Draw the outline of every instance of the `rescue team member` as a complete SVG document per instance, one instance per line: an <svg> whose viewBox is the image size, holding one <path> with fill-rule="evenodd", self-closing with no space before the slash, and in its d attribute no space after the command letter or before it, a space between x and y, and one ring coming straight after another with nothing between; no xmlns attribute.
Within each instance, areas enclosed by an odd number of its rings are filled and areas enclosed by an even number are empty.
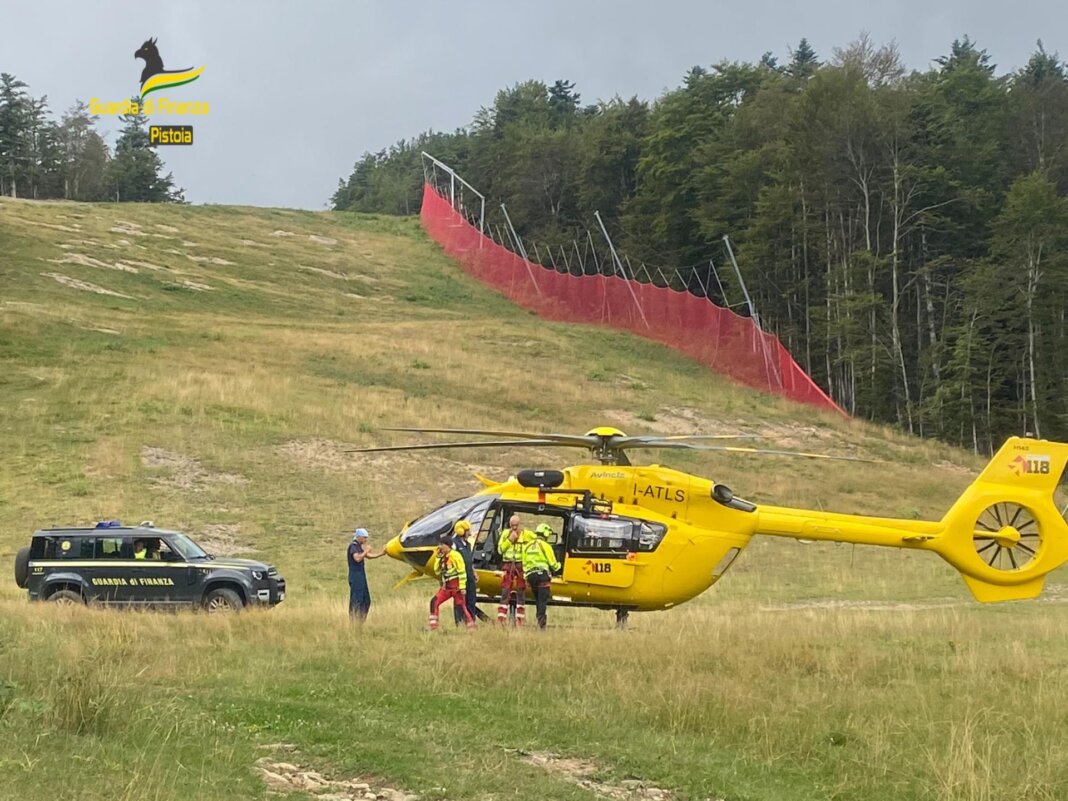
<svg viewBox="0 0 1068 801"><path fill-rule="evenodd" d="M369 536L368 530L358 527L354 532L352 540L347 550L348 577L350 590L349 603L349 618L362 623L366 618L371 605L371 599L365 571L365 560L377 558L384 555L384 550L376 553L371 548L366 547Z"/></svg>
<svg viewBox="0 0 1068 801"><path fill-rule="evenodd" d="M141 540L135 540L134 545L134 560L145 560L147 557L147 553L145 543Z"/></svg>
<svg viewBox="0 0 1068 801"><path fill-rule="evenodd" d="M453 547L461 556L465 562L466 587L465 604L468 612L478 620L485 621L489 619L482 611L477 608L477 578L475 572L473 553L470 540L471 528L469 521L462 519L455 524L453 531ZM459 625L463 619L462 610L454 605L455 624Z"/></svg>
<svg viewBox="0 0 1068 801"><path fill-rule="evenodd" d="M552 574L560 569L560 565L548 540L553 534L552 528L544 523L537 526L535 538L522 548L522 564L525 577L532 589L536 600L536 614L539 628L544 629L547 624L547 607L550 594L550 586Z"/></svg>
<svg viewBox="0 0 1068 801"><path fill-rule="evenodd" d="M509 520L509 527L501 533L498 544L498 550L502 557L503 569L500 600L498 607L498 623L503 624L507 622L511 593L515 592L516 602L515 622L518 627L525 623L525 599L526 585L522 564L522 548L535 538L533 532L521 529L521 520L518 514L513 514Z"/></svg>
<svg viewBox="0 0 1068 801"><path fill-rule="evenodd" d="M476 624L466 605L467 574L463 557L453 546L454 538L452 534L447 533L441 536L440 543L430 563L431 570L439 574L441 587L432 599L430 604L429 627L431 631L437 630L439 625L439 608L442 603L451 598L455 609L461 610L468 629L474 629Z"/></svg>

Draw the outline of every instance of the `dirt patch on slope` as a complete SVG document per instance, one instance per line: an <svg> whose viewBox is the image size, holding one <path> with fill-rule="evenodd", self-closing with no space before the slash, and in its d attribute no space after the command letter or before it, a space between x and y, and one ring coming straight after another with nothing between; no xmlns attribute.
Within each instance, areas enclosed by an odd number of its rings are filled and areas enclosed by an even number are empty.
<svg viewBox="0 0 1068 801"><path fill-rule="evenodd" d="M754 424L741 418L717 418L711 417L691 407L677 406L664 406L651 415L652 419L643 418L628 410L610 409L601 412L607 419L624 427L654 429L658 434L671 435L689 435L702 434L725 435L757 435L768 443L765 447L775 445L780 447L801 448L815 444L826 443L842 447L839 436L834 430L795 422L761 423Z"/></svg>
<svg viewBox="0 0 1068 801"><path fill-rule="evenodd" d="M150 234L146 232L138 230L134 227L128 227L134 225L133 223L129 223L124 226L114 226L108 230L112 233L121 234L125 236L150 236Z"/></svg>
<svg viewBox="0 0 1068 801"><path fill-rule="evenodd" d="M653 428L658 433L668 435L712 434L726 434L739 433L741 429L727 422L706 417L694 409L683 407L664 407L651 416L653 420L645 419L628 410L614 409L605 410L601 413L608 419L628 429Z"/></svg>
<svg viewBox="0 0 1068 801"><path fill-rule="evenodd" d="M52 278L59 283L70 288L94 293L104 295L133 300L132 296L106 289L97 285L57 273L42 273L44 276Z"/></svg>
<svg viewBox="0 0 1068 801"><path fill-rule="evenodd" d="M135 274L139 272L138 268L122 262L108 263L91 257L84 254L71 252L63 254L59 259L47 259L48 262L56 264L72 264L83 266L121 271Z"/></svg>
<svg viewBox="0 0 1068 801"><path fill-rule="evenodd" d="M159 486L170 487L197 492L207 490L212 484L248 484L248 479L237 474L209 471L197 459L161 448L144 446L141 453L142 464L148 468L168 471L167 475L154 476L151 482Z"/></svg>
<svg viewBox="0 0 1068 801"><path fill-rule="evenodd" d="M599 767L591 760L564 757L544 752L528 752L520 750L515 752L522 761L541 768L602 798L612 801L669 801L676 796L669 790L657 787L637 778L629 778L613 781L596 779Z"/></svg>
<svg viewBox="0 0 1068 801"><path fill-rule="evenodd" d="M476 472L501 474L502 468L453 460L425 453L348 453L350 449L361 447L353 444L318 438L290 441L278 447L279 452L302 466L346 473L368 469L379 473L393 469L404 473L414 463L455 471L460 470L470 474Z"/></svg>
<svg viewBox="0 0 1068 801"><path fill-rule="evenodd" d="M313 469L346 474L355 478L372 477L379 483L394 484L401 488L405 498L423 504L436 504L447 498L454 498L469 494L481 487L474 475L476 473L498 480L504 480L509 472L506 468L456 461L425 453L346 453L357 445L319 438L288 441L277 448L277 452L303 469ZM413 474L429 474L437 476L433 483L412 481Z"/></svg>
<svg viewBox="0 0 1068 801"><path fill-rule="evenodd" d="M221 556L234 556L256 550L241 542L239 538L242 527L238 524L207 524L202 526L195 532L197 541L207 552Z"/></svg>
<svg viewBox="0 0 1068 801"><path fill-rule="evenodd" d="M220 266L231 266L235 264L234 262L215 256L202 256L187 254L185 254L188 259L197 263L205 263Z"/></svg>
<svg viewBox="0 0 1068 801"><path fill-rule="evenodd" d="M126 259L119 263L122 264L153 271L161 271L167 269L167 268L148 262L137 260Z"/></svg>
<svg viewBox="0 0 1068 801"><path fill-rule="evenodd" d="M321 801L418 801L418 796L389 786L379 780L369 777L359 777L348 779L336 779L328 778L319 772L292 762L278 761L268 756L256 760L255 769L267 783L270 792L285 794L296 792L305 793ZM295 753L295 748L290 747L282 749ZM278 746L266 746L273 749Z"/></svg>
<svg viewBox="0 0 1068 801"><path fill-rule="evenodd" d="M328 277L348 282L349 278L347 275L326 269L302 265L298 265L298 269L314 273Z"/></svg>
<svg viewBox="0 0 1068 801"><path fill-rule="evenodd" d="M337 240L333 238L310 234L309 237L310 240L317 243L327 245L332 245L337 244Z"/></svg>
<svg viewBox="0 0 1068 801"><path fill-rule="evenodd" d="M71 233L80 233L81 226L77 224L70 226L59 224L55 224L32 220L12 215L11 219L28 225L46 228Z"/></svg>

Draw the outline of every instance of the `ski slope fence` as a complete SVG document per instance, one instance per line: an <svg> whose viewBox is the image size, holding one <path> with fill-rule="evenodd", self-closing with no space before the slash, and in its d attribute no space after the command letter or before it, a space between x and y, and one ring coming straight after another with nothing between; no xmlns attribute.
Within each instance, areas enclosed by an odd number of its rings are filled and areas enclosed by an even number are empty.
<svg viewBox="0 0 1068 801"><path fill-rule="evenodd" d="M476 279L499 291L518 305L550 320L598 325L626 331L665 345L742 384L810 405L846 414L797 363L775 336L761 330L751 318L743 317L691 293L606 275L575 275L560 272L526 260L483 235L429 184L425 184L420 221L430 237Z"/></svg>

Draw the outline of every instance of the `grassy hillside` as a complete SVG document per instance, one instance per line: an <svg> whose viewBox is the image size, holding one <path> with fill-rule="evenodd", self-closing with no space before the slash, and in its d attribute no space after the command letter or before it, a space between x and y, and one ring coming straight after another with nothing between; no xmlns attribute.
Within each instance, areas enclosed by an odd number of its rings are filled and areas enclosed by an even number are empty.
<svg viewBox="0 0 1068 801"><path fill-rule="evenodd" d="M428 583L390 590L405 569L384 559L370 564L373 611L363 630L347 625L343 529L366 524L381 543L409 517L476 488L472 470L503 478L519 466L567 463L572 453L475 451L438 455L351 455L345 448L391 441L375 429L387 425L498 426L566 431L613 423L630 433L757 430L777 445L878 456L881 466L662 454L671 465L717 478L751 500L898 516L940 516L981 465L971 456L736 388L659 346L597 329L543 323L465 278L409 220L257 209L46 204L0 200L0 557L5 566L35 527L112 517L182 528L222 553L253 554L276 563L290 583L290 598L277 610L230 619L31 607L9 577L0 586L0 798L261 798L268 788L294 797L408 793L425 798L936 799L1061 798L1068 794L1068 750L1064 746L1068 615L1064 571L1051 577L1044 602L978 607L952 570L930 555L779 541L755 542L714 591L675 611L637 616L630 631L619 635L604 612L552 611L553 632L423 633Z"/></svg>

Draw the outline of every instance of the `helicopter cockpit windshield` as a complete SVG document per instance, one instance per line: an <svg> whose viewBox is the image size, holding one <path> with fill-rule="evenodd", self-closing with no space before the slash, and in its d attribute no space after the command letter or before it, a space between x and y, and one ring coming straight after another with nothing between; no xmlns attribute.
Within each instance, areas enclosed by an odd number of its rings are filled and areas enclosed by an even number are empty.
<svg viewBox="0 0 1068 801"><path fill-rule="evenodd" d="M400 540L402 546L407 549L423 547L433 547L437 545L442 534L450 532L455 522L461 519L469 520L473 531L478 531L487 512L499 496L494 494L473 496L449 502L426 515L412 522L401 535Z"/></svg>

